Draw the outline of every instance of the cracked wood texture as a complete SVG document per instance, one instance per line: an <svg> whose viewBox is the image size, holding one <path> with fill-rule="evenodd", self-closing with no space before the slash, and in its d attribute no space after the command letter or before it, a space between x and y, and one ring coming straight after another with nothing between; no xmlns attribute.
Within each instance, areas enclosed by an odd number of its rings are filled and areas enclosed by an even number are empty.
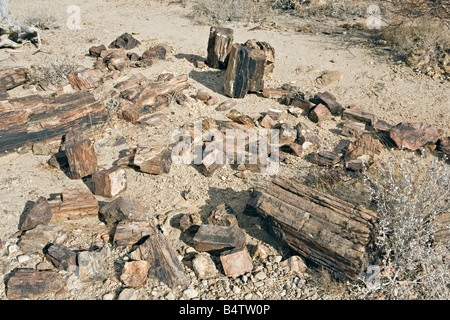
<svg viewBox="0 0 450 320"><path fill-rule="evenodd" d="M234 98L244 98L248 92L261 92L264 88L264 79L266 60L266 56L263 50L252 47L239 44L233 44L229 57L227 69L225 74L224 91L227 96Z"/></svg>
<svg viewBox="0 0 450 320"><path fill-rule="evenodd" d="M228 28L211 27L210 32L208 43L206 64L212 68L221 69L226 69L228 61L228 56L230 52L233 41L233 30Z"/></svg>
<svg viewBox="0 0 450 320"><path fill-rule="evenodd" d="M29 70L25 68L0 68L0 91L5 91L10 90L23 84L26 83Z"/></svg>
<svg viewBox="0 0 450 320"><path fill-rule="evenodd" d="M267 190L255 189L248 205L254 208L268 223L272 232L304 257L325 268L339 277L346 279L355 280L361 272L365 270L368 264L367 246L371 244L372 234L375 228L377 213L360 206L356 206L329 195L317 191L305 186L294 180L275 178Z"/></svg>
<svg viewBox="0 0 450 320"><path fill-rule="evenodd" d="M81 131L89 129L96 125L102 124L106 121L108 113L106 109L101 102L96 100L92 93L84 92L79 92L71 94L65 94L54 97L44 97L37 95L32 95L21 98L0 101L0 152L11 152L18 148L31 144L38 141L42 141L57 137L61 137L71 129Z"/></svg>

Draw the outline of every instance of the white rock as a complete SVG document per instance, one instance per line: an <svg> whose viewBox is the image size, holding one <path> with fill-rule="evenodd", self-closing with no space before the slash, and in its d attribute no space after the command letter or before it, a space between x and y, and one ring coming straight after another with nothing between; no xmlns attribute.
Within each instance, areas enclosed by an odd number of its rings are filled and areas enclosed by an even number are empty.
<svg viewBox="0 0 450 320"><path fill-rule="evenodd" d="M189 288L185 290L184 289L183 293L186 297L187 298L192 299L197 297L199 293L198 292L198 291L192 288Z"/></svg>
<svg viewBox="0 0 450 320"><path fill-rule="evenodd" d="M114 300L115 295L112 293L108 293L106 294L101 298L104 300Z"/></svg>
<svg viewBox="0 0 450 320"><path fill-rule="evenodd" d="M125 288L119 295L118 300L137 300L137 297L138 293L136 290L129 288Z"/></svg>
<svg viewBox="0 0 450 320"><path fill-rule="evenodd" d="M21 264L26 262L30 260L31 258L27 255L21 255L17 257L18 262L21 263Z"/></svg>

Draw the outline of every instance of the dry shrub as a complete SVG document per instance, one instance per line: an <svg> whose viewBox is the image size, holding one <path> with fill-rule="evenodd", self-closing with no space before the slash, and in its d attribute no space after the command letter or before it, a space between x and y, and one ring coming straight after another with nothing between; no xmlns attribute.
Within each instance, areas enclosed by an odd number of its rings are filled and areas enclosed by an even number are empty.
<svg viewBox="0 0 450 320"><path fill-rule="evenodd" d="M373 168L365 172L366 183L371 192L371 198L379 215L379 226L378 235L375 242L376 247L373 264L379 268L380 273L377 277L379 282L377 286L371 285L361 290L368 297L379 297L389 299L448 299L450 295L450 238L436 239L438 231L450 226L438 223L440 217L450 212L450 170L447 163L423 151L421 155L404 151L393 152L389 157L381 157Z"/></svg>
<svg viewBox="0 0 450 320"><path fill-rule="evenodd" d="M31 8L26 14L24 20L24 24L36 27L42 30L54 29L59 28L58 21L58 16L48 5L43 7L35 8Z"/></svg>
<svg viewBox="0 0 450 320"><path fill-rule="evenodd" d="M49 56L41 63L38 65L32 65L30 68L30 72L28 75L30 82L34 84L50 84L55 86L59 86L64 85L68 83L67 75L76 71L80 67L74 58L72 58L66 53L62 53Z"/></svg>
<svg viewBox="0 0 450 320"><path fill-rule="evenodd" d="M225 22L263 22L270 16L272 0L230 0L226 1L214 0L197 0L196 4L193 7L192 14L192 18L199 23L210 25L219 25Z"/></svg>

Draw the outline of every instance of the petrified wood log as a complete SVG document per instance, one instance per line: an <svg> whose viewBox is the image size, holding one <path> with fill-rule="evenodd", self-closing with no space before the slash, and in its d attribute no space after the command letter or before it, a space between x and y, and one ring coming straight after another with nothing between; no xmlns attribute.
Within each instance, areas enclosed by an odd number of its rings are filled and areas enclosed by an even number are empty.
<svg viewBox="0 0 450 320"><path fill-rule="evenodd" d="M67 78L73 89L77 91L85 91L96 88L102 83L103 75L102 71L95 69L88 69L75 73L67 74Z"/></svg>
<svg viewBox="0 0 450 320"><path fill-rule="evenodd" d="M18 269L9 279L7 283L7 289L6 294L8 299L35 299L46 294L60 290L64 284L62 275L56 272L48 270Z"/></svg>
<svg viewBox="0 0 450 320"><path fill-rule="evenodd" d="M317 123L330 117L331 115L330 109L325 106L325 105L320 103L310 111L308 116L311 121Z"/></svg>
<svg viewBox="0 0 450 320"><path fill-rule="evenodd" d="M103 170L97 172L92 175L93 187L93 194L105 197L114 197L120 193L126 190L127 186L127 178L125 169L115 166L111 167L111 168Z"/></svg>
<svg viewBox="0 0 450 320"><path fill-rule="evenodd" d="M443 134L443 130L437 128L433 125L425 123L400 123L393 127L390 131L390 137L398 148L403 147L409 150L414 151L428 144L434 144L441 138Z"/></svg>
<svg viewBox="0 0 450 320"><path fill-rule="evenodd" d="M210 225L202 224L193 239L194 247L197 251L218 252L235 248L242 248L245 244L245 233L235 224L232 226Z"/></svg>
<svg viewBox="0 0 450 320"><path fill-rule="evenodd" d="M258 41L254 39L252 39L245 42L244 45L254 47L254 48L262 50L264 52L266 60L265 63L265 69L264 74L267 75L272 72L273 72L274 68L275 56L275 50L269 43L261 41Z"/></svg>
<svg viewBox="0 0 450 320"><path fill-rule="evenodd" d="M310 101L316 104L322 104L326 106L330 111L333 115L339 115L343 110L342 106L336 101L336 97L332 94L329 92L320 92L322 93L317 93Z"/></svg>
<svg viewBox="0 0 450 320"><path fill-rule="evenodd" d="M223 69L227 69L228 58L231 48L233 41L233 30L229 28L211 27L208 42L207 55L206 64L212 68Z"/></svg>
<svg viewBox="0 0 450 320"><path fill-rule="evenodd" d="M151 233L144 243L140 245L138 249L140 252L141 258L150 264L149 276L155 277L155 278L173 288L179 285L186 286L190 281L173 248L164 235L160 233L154 226Z"/></svg>
<svg viewBox="0 0 450 320"><path fill-rule="evenodd" d="M85 189L79 189L67 190L63 191L60 199L49 201L53 214L52 220L75 220L80 219L86 217L98 217L99 206L98 202L92 194L89 189Z"/></svg>
<svg viewBox="0 0 450 320"><path fill-rule="evenodd" d="M17 148L40 141L60 136L61 137L71 128L80 131L84 130L105 122L107 118L108 112L101 102L97 101L92 93L84 92L78 92L71 94L65 94L55 97L42 97L38 95L32 95L21 98L11 99L7 101L0 101L0 152L10 152Z"/></svg>
<svg viewBox="0 0 450 320"><path fill-rule="evenodd" d="M97 158L94 147L93 143L88 139L83 140L74 142L66 146L66 156L68 161L69 169L69 174L71 179L80 179L85 177L91 175L97 171Z"/></svg>
<svg viewBox="0 0 450 320"><path fill-rule="evenodd" d="M225 76L224 88L225 94L233 98L244 98L248 92L258 92L264 90L264 77L266 57L264 51L256 48L239 44L234 44L230 52L228 64Z"/></svg>
<svg viewBox="0 0 450 320"><path fill-rule="evenodd" d="M25 83L26 83L27 79L28 69L24 68L0 68L0 91L5 91L10 90Z"/></svg>
<svg viewBox="0 0 450 320"><path fill-rule="evenodd" d="M35 227L40 224L47 224L50 220L52 216L52 211L50 206L46 198L41 196L38 199L34 205L28 213L20 227L22 231L33 229Z"/></svg>
<svg viewBox="0 0 450 320"><path fill-rule="evenodd" d="M249 203L249 207L255 209L268 223L272 232L304 257L325 268L337 275L348 279L355 280L361 272L365 270L368 264L367 246L371 243L372 233L376 225L377 213L360 206L356 206L329 195L317 191L307 187L296 181L277 178L272 181L267 190L255 189Z"/></svg>

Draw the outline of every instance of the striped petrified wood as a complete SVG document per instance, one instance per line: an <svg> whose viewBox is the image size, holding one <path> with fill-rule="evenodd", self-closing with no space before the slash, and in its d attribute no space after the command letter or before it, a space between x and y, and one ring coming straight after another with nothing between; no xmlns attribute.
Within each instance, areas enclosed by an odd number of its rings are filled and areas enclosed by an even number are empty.
<svg viewBox="0 0 450 320"><path fill-rule="evenodd" d="M255 189L248 205L254 208L268 223L273 234L280 238L292 248L306 258L320 266L324 267L332 273L342 278L354 280L368 265L367 246L371 243L372 233L376 225L377 213L360 206L356 206L329 195L317 191L305 186L294 180L275 178L267 190Z"/></svg>

